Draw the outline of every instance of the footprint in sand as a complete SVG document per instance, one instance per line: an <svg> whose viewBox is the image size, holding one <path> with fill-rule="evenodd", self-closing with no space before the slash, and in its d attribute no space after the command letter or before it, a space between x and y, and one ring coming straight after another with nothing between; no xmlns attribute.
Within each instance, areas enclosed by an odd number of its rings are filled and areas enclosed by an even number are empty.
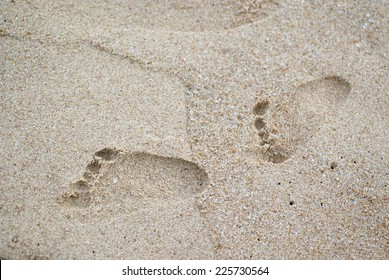
<svg viewBox="0 0 389 280"><path fill-rule="evenodd" d="M94 159L87 165L85 173L81 179L70 185L70 189L58 199L67 214L81 223L72 223L73 227L68 229L70 237L62 242L65 244L74 242L73 236L77 236L79 242L87 242L91 247L85 251L95 251L98 247L103 253L102 258L109 258L110 254L121 254L116 258L134 259L187 258L192 255L198 258L213 258L214 246L210 239L202 216L194 198L208 186L208 175L204 170L194 163L178 158L165 157L143 152L127 153L117 149L106 148L95 153ZM87 222L98 226L86 232L79 216L86 217ZM105 235L115 235L107 242ZM106 246L105 250L100 248Z"/></svg>
<svg viewBox="0 0 389 280"><path fill-rule="evenodd" d="M86 45L64 46L3 36L0 47L4 57L0 99L2 107L0 111L1 137L7 139L0 150L0 155L3 160L0 169L3 173L2 192L10 198L9 205L16 205L25 201L26 208L34 211L25 211L26 216L18 216L15 223L34 228L37 215L44 220L48 236L56 236L62 225L66 225L61 238L51 238L49 243L54 250L47 248L47 253L61 259L77 257L98 258L91 252L101 248L99 258L113 258L114 254L121 253L121 258L185 258L192 255L201 258L211 258L213 245L209 238L204 221L196 204L194 196L207 186L207 175L197 165L181 159L169 158L144 153L129 154L117 149L108 148L98 151L87 165L91 151L95 151L98 143L103 147L123 147L127 150L147 150L176 156L189 154L186 144L186 88L179 79L167 74L144 69L136 63ZM7 231L11 226L6 221L0 225L0 231ZM48 194L56 195L38 195L36 185ZM40 237L30 237L34 244L40 242ZM37 213L47 213L51 213L49 220ZM59 187L65 185L68 191L64 194ZM5 220L13 219L11 212L5 216ZM26 188L15 188L15 184L19 186L35 186ZM2 241L1 246L6 247L7 241ZM83 245L75 247L75 240ZM57 197L60 203L52 203ZM22 174L35 174L28 177ZM32 55L25 55L33 50Z"/></svg>
<svg viewBox="0 0 389 280"><path fill-rule="evenodd" d="M337 108L346 100L351 91L350 83L338 76L331 76L309 82L297 87L296 90L287 96L282 96L282 101L271 103L267 100L260 101L254 106L253 111L256 117L254 125L259 137L260 148L259 153L262 159L276 164L284 162L292 156L300 146L305 144L318 130L325 121L329 115L336 113Z"/></svg>
<svg viewBox="0 0 389 280"><path fill-rule="evenodd" d="M136 25L150 29L198 32L206 31L225 30L237 27L257 21L265 17L276 9L278 5L277 1L267 0L233 0L211 1L206 0L194 1L165 0L155 1L143 1L137 0L133 1L121 0L117 0L116 3L124 9L128 9L128 12Z"/></svg>
<svg viewBox="0 0 389 280"><path fill-rule="evenodd" d="M71 0L63 2L53 2L49 9L42 3L30 3L23 1L18 1L9 7L10 11L9 16L21 16L19 11L29 11L33 8L35 14L40 16L33 18L49 29L56 25L55 33L63 28L63 32L70 32L74 33L74 29L85 32L88 34L96 30L111 30L120 27L132 27L137 26L144 29L154 30L188 32L198 32L227 30L259 21L277 10L279 5L277 0L221 0L217 1L201 0L191 0L187 1L177 0L155 0L151 1L137 0L86 0L82 1ZM63 26L59 27L53 19L62 18Z"/></svg>
<svg viewBox="0 0 389 280"><path fill-rule="evenodd" d="M58 199L61 204L73 207L85 208L91 206L95 203L103 204L107 205L121 202L126 205L131 205L135 211L138 205L150 204L146 207L152 207L157 204L166 203L170 203L191 198L203 191L208 183L208 177L205 171L195 164L182 159L165 157L155 155L143 152L131 153L129 154L117 149L105 148L95 153L94 158L87 166L83 177L70 185L70 189Z"/></svg>

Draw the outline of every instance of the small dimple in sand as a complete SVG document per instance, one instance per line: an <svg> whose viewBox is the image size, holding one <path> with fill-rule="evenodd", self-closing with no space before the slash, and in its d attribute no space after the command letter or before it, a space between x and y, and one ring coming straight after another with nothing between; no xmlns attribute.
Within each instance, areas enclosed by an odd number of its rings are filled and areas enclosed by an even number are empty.
<svg viewBox="0 0 389 280"><path fill-rule="evenodd" d="M102 159L102 160L106 161L110 161L114 160L118 157L119 153L119 151L115 149L107 148L105 148L95 153L95 156Z"/></svg>
<svg viewBox="0 0 389 280"><path fill-rule="evenodd" d="M275 100L271 105L269 100L264 100L257 103L253 108L253 112L256 117L254 122L254 126L257 132L259 138L260 150L259 154L262 159L276 164L284 162L292 156L300 146L302 146L313 136L324 123L328 121L328 116L336 114L339 107L349 97L351 90L351 84L339 76L330 76L300 85L295 91L287 96L283 96L280 101Z"/></svg>

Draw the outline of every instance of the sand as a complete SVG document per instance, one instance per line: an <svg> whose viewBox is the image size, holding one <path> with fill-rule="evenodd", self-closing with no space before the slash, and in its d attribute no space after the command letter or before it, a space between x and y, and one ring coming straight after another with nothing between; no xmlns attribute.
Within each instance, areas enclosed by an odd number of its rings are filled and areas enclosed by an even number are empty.
<svg viewBox="0 0 389 280"><path fill-rule="evenodd" d="M165 0L15 1L0 2L0 217L0 259L389 259L389 253L389 103L388 62L389 6L387 1L343 1L241 0L199 1Z"/></svg>

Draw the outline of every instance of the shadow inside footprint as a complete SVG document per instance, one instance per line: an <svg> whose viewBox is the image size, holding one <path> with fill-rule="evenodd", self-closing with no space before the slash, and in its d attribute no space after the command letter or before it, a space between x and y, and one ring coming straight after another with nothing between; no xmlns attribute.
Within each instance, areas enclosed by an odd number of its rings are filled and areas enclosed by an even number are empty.
<svg viewBox="0 0 389 280"><path fill-rule="evenodd" d="M95 156L99 158L104 161L110 161L114 160L118 157L119 153L119 151L115 149L107 148L105 148L95 153Z"/></svg>
<svg viewBox="0 0 389 280"><path fill-rule="evenodd" d="M328 116L337 112L337 108L347 99L351 91L351 84L339 76L331 76L309 82L304 84L296 88L294 92L285 96L281 96L279 101L275 101L274 104L270 104L268 100L262 101L256 104L253 109L253 112L256 117L254 125L259 137L260 149L259 153L262 159L276 164L284 162L292 156L300 146L305 144L318 130L326 121Z"/></svg>

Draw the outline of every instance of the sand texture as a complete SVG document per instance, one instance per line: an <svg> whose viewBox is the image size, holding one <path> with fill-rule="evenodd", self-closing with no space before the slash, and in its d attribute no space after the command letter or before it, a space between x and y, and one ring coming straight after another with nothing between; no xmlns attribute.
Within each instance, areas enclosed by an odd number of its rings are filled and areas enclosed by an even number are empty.
<svg viewBox="0 0 389 280"><path fill-rule="evenodd" d="M389 5L387 1L222 0L218 1L170 0L145 1L137 0L34 0L28 1L4 0L0 5L0 259L389 259L389 83L388 72Z"/></svg>

